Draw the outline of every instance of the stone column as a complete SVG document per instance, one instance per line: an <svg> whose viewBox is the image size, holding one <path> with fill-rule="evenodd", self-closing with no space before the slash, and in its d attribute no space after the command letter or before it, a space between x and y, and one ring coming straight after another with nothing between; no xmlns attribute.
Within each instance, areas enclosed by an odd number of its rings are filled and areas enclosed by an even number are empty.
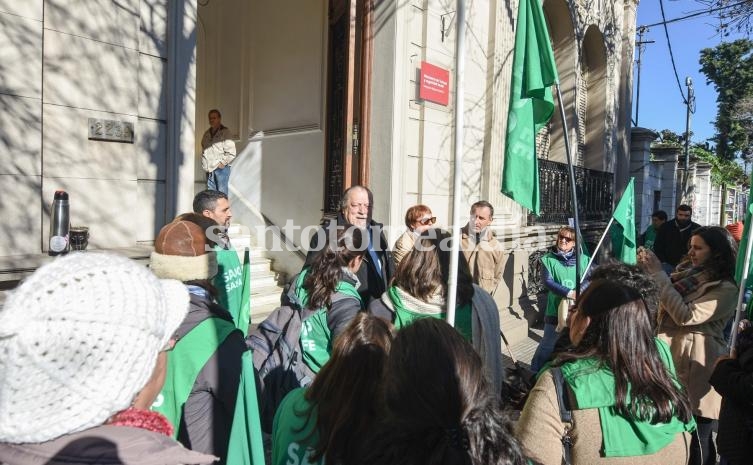
<svg viewBox="0 0 753 465"><path fill-rule="evenodd" d="M631 138L634 134L631 130L632 101L633 87L633 62L635 42L636 18L637 0L625 0L624 6L623 25L621 66L619 88L619 102L617 120L617 140L614 147L615 159L615 192L622 192L632 175L633 149ZM648 143L654 140L656 136Z"/></svg>
<svg viewBox="0 0 753 465"><path fill-rule="evenodd" d="M678 159L681 152L682 154L682 147L676 146L660 146L652 148L653 159L652 163L658 172L660 184L659 189L661 192L660 209L666 211L670 219L674 216L676 205L676 188L679 177L678 172Z"/></svg>
<svg viewBox="0 0 753 465"><path fill-rule="evenodd" d="M652 182L651 169L651 159L650 147L652 142L658 138L658 133L652 130L644 128L636 127L631 130L630 145L630 157L629 170L624 171L631 177L635 177L635 218L638 231L643 231L646 226L646 220L650 221L650 216L653 212L653 200L654 182Z"/></svg>

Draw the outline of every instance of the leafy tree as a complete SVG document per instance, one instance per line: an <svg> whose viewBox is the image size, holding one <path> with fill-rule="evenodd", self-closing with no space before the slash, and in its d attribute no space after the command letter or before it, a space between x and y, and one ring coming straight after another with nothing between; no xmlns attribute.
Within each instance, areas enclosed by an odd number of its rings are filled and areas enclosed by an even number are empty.
<svg viewBox="0 0 753 465"><path fill-rule="evenodd" d="M695 157L708 163L711 165L711 180L714 185L733 185L744 184L747 182L744 170L736 161L720 159L703 145L699 144L694 144L690 149L691 157Z"/></svg>
<svg viewBox="0 0 753 465"><path fill-rule="evenodd" d="M707 83L713 83L718 94L717 101L717 114L715 122L716 132L715 138L717 154L720 158L728 160L735 159L736 155L747 151L750 131L746 131L744 127L736 116L736 106L739 100L753 96L753 42L747 39L741 39L733 42L723 43L713 48L708 48L701 50L700 69L707 77Z"/></svg>

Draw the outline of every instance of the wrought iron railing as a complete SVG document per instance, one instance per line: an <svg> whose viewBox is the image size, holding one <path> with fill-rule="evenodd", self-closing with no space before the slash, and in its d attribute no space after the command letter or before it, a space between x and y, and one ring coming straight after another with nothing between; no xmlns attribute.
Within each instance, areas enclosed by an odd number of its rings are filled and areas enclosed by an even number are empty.
<svg viewBox="0 0 753 465"><path fill-rule="evenodd" d="M548 160L538 159L541 208L541 213L538 217L532 214L528 214L528 224L547 223L567 224L568 220L573 214L568 165ZM579 207L579 217L581 221L592 221L607 220L611 215L613 188L613 173L605 172L579 167L574 167L576 185Z"/></svg>

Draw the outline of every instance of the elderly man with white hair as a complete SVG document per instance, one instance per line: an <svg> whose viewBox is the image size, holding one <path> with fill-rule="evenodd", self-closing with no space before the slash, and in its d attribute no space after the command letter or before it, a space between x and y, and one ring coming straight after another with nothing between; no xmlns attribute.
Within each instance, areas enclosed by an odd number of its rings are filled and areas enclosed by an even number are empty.
<svg viewBox="0 0 753 465"><path fill-rule="evenodd" d="M326 241L336 242L337 231L352 227L364 228L368 233L368 250L357 273L358 281L358 291L364 302L379 298L385 290L394 273L394 264L388 243L383 233L383 224L377 222L372 219L373 195L369 189L360 185L354 185L346 190L343 194L341 202L341 209L336 218L325 221L311 240L304 268L310 266L314 258L324 247Z"/></svg>

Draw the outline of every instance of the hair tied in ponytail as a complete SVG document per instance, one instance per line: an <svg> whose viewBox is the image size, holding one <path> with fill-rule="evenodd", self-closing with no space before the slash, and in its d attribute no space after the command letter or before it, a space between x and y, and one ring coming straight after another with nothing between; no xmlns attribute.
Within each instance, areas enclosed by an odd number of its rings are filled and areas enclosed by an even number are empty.
<svg viewBox="0 0 753 465"><path fill-rule="evenodd" d="M459 427L448 428L445 430L447 439L452 447L459 450L463 450L468 451L470 446L468 437L466 433L462 428L458 426Z"/></svg>

